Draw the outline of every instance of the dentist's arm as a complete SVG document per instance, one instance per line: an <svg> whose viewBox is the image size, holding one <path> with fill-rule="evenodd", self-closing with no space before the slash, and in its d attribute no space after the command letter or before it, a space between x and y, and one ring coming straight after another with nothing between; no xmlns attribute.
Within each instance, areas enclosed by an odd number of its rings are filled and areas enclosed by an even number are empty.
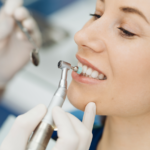
<svg viewBox="0 0 150 150"><path fill-rule="evenodd" d="M27 9L22 6L23 2L23 0L7 0L5 4L1 9L0 14L0 89L2 89L17 72L28 62L30 57L30 53L33 48L32 46L25 37L24 35L18 27L15 22L15 19L22 22L23 26L32 34L32 36L37 44L38 45L40 46L42 41L41 39L41 35L36 23L27 10Z"/></svg>
<svg viewBox="0 0 150 150"><path fill-rule="evenodd" d="M55 146L52 150L89 150L92 138L92 129L94 121L96 111L96 107L94 103L90 103L86 106L83 121L84 122L82 122L72 115L65 112L59 107L55 107L53 110L53 117L56 125L58 129L58 139ZM42 119L44 116L46 112L46 108L42 105L40 105L23 115L16 119L16 121L13 126L10 132L3 142L1 146L0 145L0 150L25 150L28 139L33 131Z"/></svg>

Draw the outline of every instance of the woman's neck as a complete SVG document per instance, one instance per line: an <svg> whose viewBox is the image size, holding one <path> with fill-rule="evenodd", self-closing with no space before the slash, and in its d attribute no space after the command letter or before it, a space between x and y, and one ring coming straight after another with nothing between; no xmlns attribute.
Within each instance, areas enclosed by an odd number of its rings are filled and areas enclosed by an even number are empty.
<svg viewBox="0 0 150 150"><path fill-rule="evenodd" d="M105 126L102 138L99 143L97 149L98 150L150 150L150 112L149 114L141 116L129 118L110 117L107 117L105 124Z"/></svg>

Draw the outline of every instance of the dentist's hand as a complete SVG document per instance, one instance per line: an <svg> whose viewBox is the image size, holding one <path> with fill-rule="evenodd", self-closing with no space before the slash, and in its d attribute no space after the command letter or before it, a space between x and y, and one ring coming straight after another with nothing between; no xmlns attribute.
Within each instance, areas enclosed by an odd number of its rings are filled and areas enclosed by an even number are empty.
<svg viewBox="0 0 150 150"><path fill-rule="evenodd" d="M46 107L43 105L39 105L37 106L25 114L18 117L16 120L9 133L2 143L0 147L0 150L25 150L26 148L27 143L30 136L32 132L33 132L37 125L38 125L45 115L47 111Z"/></svg>
<svg viewBox="0 0 150 150"><path fill-rule="evenodd" d="M92 103L92 102L88 104L85 109L83 120L82 122L72 115L68 113L65 113L62 109L58 107L54 108L53 113L53 118L56 125L58 129L58 137L59 137L56 143L56 144L52 150L89 150L90 144L91 146L92 136L92 130L95 117L96 113L96 107L95 103Z"/></svg>
<svg viewBox="0 0 150 150"><path fill-rule="evenodd" d="M95 117L96 109L96 107L94 103L90 103L86 106L83 121L83 122L80 121L75 117L65 112L59 107L55 107L53 110L53 117L56 125L58 129L58 139L55 146L52 150L89 150L92 138L92 130ZM31 134L42 119L45 115L47 110L45 106L41 105L40 105L23 115L17 118L10 132L3 142L1 146L0 145L0 150L25 150L28 140Z"/></svg>
<svg viewBox="0 0 150 150"><path fill-rule="evenodd" d="M33 47L32 46L25 37L24 35L18 27L15 22L15 19L22 22L23 26L32 34L32 36L37 44L38 45L40 46L42 41L41 39L41 35L36 23L30 15L26 8L22 7L23 1L24 0L7 0L5 4L2 8L0 12L0 87L3 87L15 74L18 71L29 61L30 57L30 53Z"/></svg>

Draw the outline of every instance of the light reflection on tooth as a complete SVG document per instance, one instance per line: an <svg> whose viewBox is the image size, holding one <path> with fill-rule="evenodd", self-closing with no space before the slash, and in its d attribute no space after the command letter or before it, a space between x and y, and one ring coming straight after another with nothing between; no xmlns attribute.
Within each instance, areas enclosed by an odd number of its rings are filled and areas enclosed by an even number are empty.
<svg viewBox="0 0 150 150"><path fill-rule="evenodd" d="M102 74L100 74L99 77L100 80L103 80L104 79L104 75Z"/></svg>
<svg viewBox="0 0 150 150"><path fill-rule="evenodd" d="M87 66L85 64L82 68L82 73L85 74L87 70Z"/></svg>
<svg viewBox="0 0 150 150"><path fill-rule="evenodd" d="M86 72L86 73L89 77L92 73L92 69L90 68L88 68Z"/></svg>
<svg viewBox="0 0 150 150"><path fill-rule="evenodd" d="M78 67L82 67L83 66L82 63L78 62Z"/></svg>
<svg viewBox="0 0 150 150"><path fill-rule="evenodd" d="M96 79L98 77L99 73L97 71L93 71L91 75L91 77Z"/></svg>

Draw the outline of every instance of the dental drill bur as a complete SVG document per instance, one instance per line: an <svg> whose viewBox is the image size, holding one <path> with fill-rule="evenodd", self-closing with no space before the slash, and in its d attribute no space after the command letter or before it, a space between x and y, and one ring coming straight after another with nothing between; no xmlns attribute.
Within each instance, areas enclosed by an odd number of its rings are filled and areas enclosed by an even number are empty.
<svg viewBox="0 0 150 150"><path fill-rule="evenodd" d="M40 123L36 128L31 137L28 143L26 150L45 150L48 144L54 130L53 125L54 125L52 115L52 111L55 106L60 106L61 108L65 100L67 93L67 76L68 70L70 70L71 69L81 75L82 69L81 67L72 67L71 64L68 63L63 61L60 61L58 64L58 68L59 68L62 70L61 77L58 88L53 96L51 101L48 107L48 109L47 113L43 119Z"/></svg>
<svg viewBox="0 0 150 150"><path fill-rule="evenodd" d="M72 70L78 74L81 74L82 72L82 67L74 66L76 67L71 67Z"/></svg>

